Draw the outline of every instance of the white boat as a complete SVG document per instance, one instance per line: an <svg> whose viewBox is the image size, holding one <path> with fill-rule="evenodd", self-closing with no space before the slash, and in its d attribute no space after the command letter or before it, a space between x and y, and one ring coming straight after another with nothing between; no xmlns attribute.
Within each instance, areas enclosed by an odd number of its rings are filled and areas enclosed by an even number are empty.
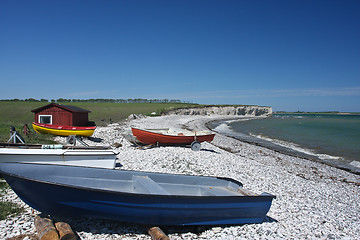
<svg viewBox="0 0 360 240"><path fill-rule="evenodd" d="M44 149L22 148L4 147L6 148L0 148L0 163L34 163L49 164L62 165L77 166L92 167L112 169L115 168L116 161L116 157L119 152L109 149Z"/></svg>

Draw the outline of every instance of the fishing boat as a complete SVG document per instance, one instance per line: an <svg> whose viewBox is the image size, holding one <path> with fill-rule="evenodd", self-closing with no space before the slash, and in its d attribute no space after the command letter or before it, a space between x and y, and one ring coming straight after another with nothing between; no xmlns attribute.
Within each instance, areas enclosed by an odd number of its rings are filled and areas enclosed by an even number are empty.
<svg viewBox="0 0 360 240"><path fill-rule="evenodd" d="M114 220L118 221L145 224L160 225L209 225L230 224L261 223L268 212L275 196L267 193L258 195L245 190L240 182L227 178L171 174L95 168L40 164L16 163L0 163L0 172L13 190L23 201L33 208L43 213L53 216L76 217L85 217Z"/></svg>
<svg viewBox="0 0 360 240"><path fill-rule="evenodd" d="M167 128L161 129L144 129L132 128L132 132L138 141L144 144L148 144L171 145L191 145L193 150L200 150L201 147L200 142L211 142L216 135L208 131L175 131L171 129Z"/></svg>
<svg viewBox="0 0 360 240"><path fill-rule="evenodd" d="M0 147L0 165L4 163L42 163L54 165L64 165L81 166L103 168L108 168L110 169L115 168L116 163L116 159L118 152L110 149L79 149L73 148L63 149L63 145L43 145L41 149L40 148L8 147Z"/></svg>
<svg viewBox="0 0 360 240"><path fill-rule="evenodd" d="M44 134L51 134L61 136L69 136L71 135L88 137L92 135L94 132L96 128L96 126L73 126L57 125L51 124L37 123L33 122L32 124L33 128L37 133Z"/></svg>

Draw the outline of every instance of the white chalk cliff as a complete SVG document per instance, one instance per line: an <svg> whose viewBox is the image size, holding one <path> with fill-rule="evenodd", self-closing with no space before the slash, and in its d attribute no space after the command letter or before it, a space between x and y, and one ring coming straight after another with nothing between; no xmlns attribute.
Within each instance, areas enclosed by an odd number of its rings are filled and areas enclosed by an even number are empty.
<svg viewBox="0 0 360 240"><path fill-rule="evenodd" d="M236 116L234 115L249 116L270 116L272 113L272 108L270 107L252 106L247 106L243 105L245 106L214 106L194 108L190 108L176 109L168 111L164 114L168 115L170 114L181 115L231 115Z"/></svg>

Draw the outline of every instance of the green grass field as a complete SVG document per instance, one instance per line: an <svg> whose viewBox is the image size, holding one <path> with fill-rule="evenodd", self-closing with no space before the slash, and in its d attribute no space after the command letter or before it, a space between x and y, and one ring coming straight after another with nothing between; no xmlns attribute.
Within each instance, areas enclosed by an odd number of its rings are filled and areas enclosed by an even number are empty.
<svg viewBox="0 0 360 240"><path fill-rule="evenodd" d="M199 106L198 104L174 103L104 103L82 102L67 102L62 105L72 105L92 111L89 114L89 121L94 121L97 126L103 126L109 123L110 121L115 122L120 122L127 118L131 114L140 114L149 115L154 112L158 115L165 111L172 109ZM26 122L32 131L31 123L34 121L34 114L31 110L47 105L47 102L35 102L13 101L0 101L0 142L7 142L10 136L9 132L10 126L14 126L18 132L22 135L22 128ZM36 143L42 143L46 144L53 143L51 135L45 135L33 134L28 138L24 136L27 143L35 144Z"/></svg>

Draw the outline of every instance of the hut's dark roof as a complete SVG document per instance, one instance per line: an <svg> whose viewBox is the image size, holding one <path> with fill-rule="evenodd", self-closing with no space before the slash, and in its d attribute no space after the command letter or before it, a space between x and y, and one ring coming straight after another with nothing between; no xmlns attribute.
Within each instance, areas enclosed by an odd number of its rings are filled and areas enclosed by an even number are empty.
<svg viewBox="0 0 360 240"><path fill-rule="evenodd" d="M46 105L36 109L35 109L30 112L38 112L50 107L55 106L71 112L91 112L91 111L84 109L83 109L79 107L69 105L65 105L53 103Z"/></svg>

